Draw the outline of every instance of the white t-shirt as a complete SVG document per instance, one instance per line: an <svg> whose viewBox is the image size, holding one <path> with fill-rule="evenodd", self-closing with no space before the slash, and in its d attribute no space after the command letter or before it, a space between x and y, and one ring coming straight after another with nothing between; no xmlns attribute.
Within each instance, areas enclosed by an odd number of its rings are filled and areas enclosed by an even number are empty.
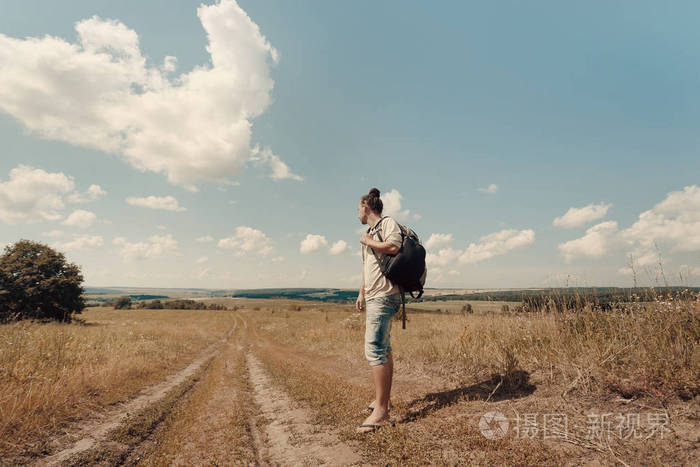
<svg viewBox="0 0 700 467"><path fill-rule="evenodd" d="M384 276L382 273L374 253L366 245L362 245L362 255L364 275L364 280L365 300L376 297L392 295L400 292L399 287ZM386 217L379 222L369 232L373 239L379 241L378 231L381 235L382 241L391 243L401 248L402 238L400 227L392 217ZM381 259L386 255L376 251L377 256Z"/></svg>

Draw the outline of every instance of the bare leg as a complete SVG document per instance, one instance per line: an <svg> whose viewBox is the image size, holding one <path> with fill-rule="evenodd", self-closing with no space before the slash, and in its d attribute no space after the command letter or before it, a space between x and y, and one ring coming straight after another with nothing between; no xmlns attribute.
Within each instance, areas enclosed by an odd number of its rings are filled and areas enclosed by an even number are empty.
<svg viewBox="0 0 700 467"><path fill-rule="evenodd" d="M391 352L387 356L387 363L379 366L385 366L388 373L388 382L386 385L386 390L388 402L387 407L387 411L390 411L392 407L391 400L391 391L393 379L393 357ZM376 395L375 400L368 406L374 409L377 405L377 401L379 400L379 385L378 387L375 374L373 369L373 377L375 384L375 389Z"/></svg>
<svg viewBox="0 0 700 467"><path fill-rule="evenodd" d="M393 376L393 359L389 353L387 356L387 362L381 365L372 366L372 373L376 391L374 410L365 420L362 424L379 424L389 419L389 404L390 394ZM359 432L371 431L370 429L358 428Z"/></svg>

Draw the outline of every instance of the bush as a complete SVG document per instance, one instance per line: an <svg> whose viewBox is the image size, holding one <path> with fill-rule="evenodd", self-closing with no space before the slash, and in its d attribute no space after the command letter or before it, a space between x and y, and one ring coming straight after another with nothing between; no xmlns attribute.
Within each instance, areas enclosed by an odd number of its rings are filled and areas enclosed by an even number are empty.
<svg viewBox="0 0 700 467"><path fill-rule="evenodd" d="M82 286L83 278L80 268L75 264L67 262L64 254L42 243L22 239L6 247L0 259L0 321L32 318L37 319L47 319L70 322L73 314L81 313L85 306L83 295L84 291Z"/></svg>
<svg viewBox="0 0 700 467"><path fill-rule="evenodd" d="M132 302L130 297L126 296L121 296L123 297L120 297L115 301L113 306L115 310L118 309L131 309L131 306Z"/></svg>
<svg viewBox="0 0 700 467"><path fill-rule="evenodd" d="M164 307L163 303L158 299L156 299L149 302L141 302L140 306L141 308L150 309L163 309Z"/></svg>

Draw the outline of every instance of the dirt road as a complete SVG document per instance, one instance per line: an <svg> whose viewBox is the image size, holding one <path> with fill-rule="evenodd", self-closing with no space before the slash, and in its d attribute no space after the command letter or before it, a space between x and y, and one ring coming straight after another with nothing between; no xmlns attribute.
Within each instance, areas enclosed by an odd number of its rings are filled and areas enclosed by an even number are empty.
<svg viewBox="0 0 700 467"><path fill-rule="evenodd" d="M221 339L206 349L184 369L145 389L135 398L91 419L78 421L56 440L51 455L37 460L34 465L198 465L229 463L252 463L260 465L362 465L362 457L354 448L340 440L333 427L317 423L311 410L293 399L278 385L274 383L248 343L249 333L247 319L238 315L235 326ZM145 419L147 428L141 429Z"/></svg>

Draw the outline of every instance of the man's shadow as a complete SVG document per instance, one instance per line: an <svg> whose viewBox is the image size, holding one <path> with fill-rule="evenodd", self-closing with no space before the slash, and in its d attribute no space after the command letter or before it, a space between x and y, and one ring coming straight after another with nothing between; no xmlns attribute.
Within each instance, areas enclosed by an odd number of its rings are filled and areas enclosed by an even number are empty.
<svg viewBox="0 0 700 467"><path fill-rule="evenodd" d="M529 372L522 370L515 370L505 376L496 374L492 375L491 379L474 384L440 392L429 393L422 397L409 402L405 414L397 423L407 423L423 418L436 411L455 404L463 400L499 401L524 397L535 392L536 386L529 382Z"/></svg>

